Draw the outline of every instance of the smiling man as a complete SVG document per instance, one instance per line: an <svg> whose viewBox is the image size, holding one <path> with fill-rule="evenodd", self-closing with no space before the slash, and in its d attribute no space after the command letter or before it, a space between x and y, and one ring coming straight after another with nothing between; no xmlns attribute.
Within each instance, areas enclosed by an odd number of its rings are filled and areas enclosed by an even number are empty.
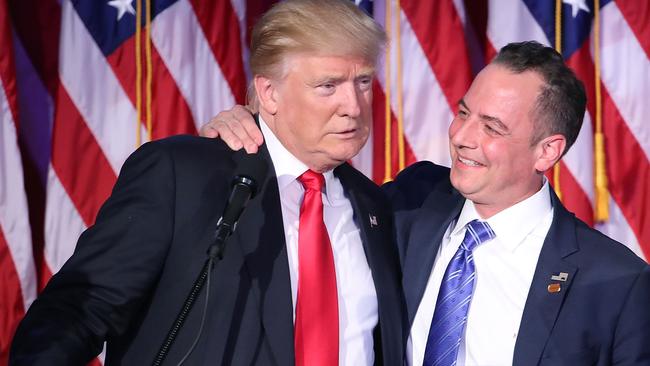
<svg viewBox="0 0 650 366"><path fill-rule="evenodd" d="M532 41L507 45L488 66L480 72L459 104L459 110L448 129L452 162L448 181L445 170L430 163L418 163L408 168L385 188L395 207L398 239L403 267L405 293L411 330L407 348L408 362L413 365L593 365L647 365L650 361L650 313L645 309L650 301L650 271L648 265L623 246L587 226L564 208L544 176L574 143L580 130L586 103L584 88L556 51Z"/></svg>
<svg viewBox="0 0 650 366"><path fill-rule="evenodd" d="M257 24L252 32L251 61L253 76L250 93L266 143L255 158L272 168L259 193L249 202L223 255L211 273L209 307L199 299L170 349L166 362L177 365L203 328L186 365L278 365L316 366L401 365L406 333L403 328L404 305L398 256L394 241L392 214L386 198L375 184L346 163L366 144L371 120L371 87L377 60L386 40L384 30L348 0L286 0L274 6ZM74 254L31 307L17 330L11 353L11 365L84 365L101 351L107 340L106 365L151 365L203 264L237 169L237 156L222 141L186 136L151 142L141 148L127 160L112 194L99 213L96 224L81 236ZM205 305L205 325L199 310Z"/></svg>
<svg viewBox="0 0 650 366"><path fill-rule="evenodd" d="M485 69L480 72L462 99L449 129L451 169L424 162L412 165L382 187L393 204L410 333L406 349L407 363L411 365L650 365L650 267L625 247L586 225L565 209L544 176L574 143L581 128L586 102L585 89L555 50L534 42L508 44ZM223 112L202 130L204 134L218 134L232 145L254 149L260 138L249 115L238 108L233 112Z"/></svg>

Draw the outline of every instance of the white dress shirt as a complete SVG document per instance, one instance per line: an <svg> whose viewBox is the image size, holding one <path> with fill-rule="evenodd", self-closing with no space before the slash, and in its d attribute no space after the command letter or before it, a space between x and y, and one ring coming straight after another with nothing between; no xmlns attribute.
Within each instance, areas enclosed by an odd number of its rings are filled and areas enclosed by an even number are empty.
<svg viewBox="0 0 650 366"><path fill-rule="evenodd" d="M495 239L477 246L473 252L476 271L475 288L468 314L464 338L461 343L457 361L457 365L512 365L515 344L526 300L543 243L552 223L553 213L548 183L544 182L542 188L534 195L500 212L487 220L481 219L472 201L466 200L459 216L448 228L442 240L422 299L415 316L407 346L407 364L415 366L422 365L429 331L441 282L448 264L464 238L466 224L475 219L487 221L496 235Z"/></svg>
<svg viewBox="0 0 650 366"><path fill-rule="evenodd" d="M374 364L373 331L378 322L378 311L377 298L373 280L363 247L359 229L353 221L353 210L339 179L334 176L333 171L323 173L325 180L325 190L323 194L324 220L332 247L336 274L339 318L339 366L370 365ZM275 169L278 184L283 222L287 248L294 317L299 273L298 240L299 214L304 192L304 188L297 178L309 168L286 149L260 117L260 126Z"/></svg>

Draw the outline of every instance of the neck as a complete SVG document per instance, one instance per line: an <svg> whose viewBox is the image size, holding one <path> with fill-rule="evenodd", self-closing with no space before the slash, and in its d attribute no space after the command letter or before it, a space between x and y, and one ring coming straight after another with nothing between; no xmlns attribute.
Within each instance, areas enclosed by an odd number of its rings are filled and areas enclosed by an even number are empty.
<svg viewBox="0 0 650 366"><path fill-rule="evenodd" d="M501 202L488 203L484 202L480 202L472 200L474 204L476 211L482 219L486 220L499 213L529 198L539 192L545 182L543 178L540 178L539 182L537 182L531 186L532 187L523 194L519 195L507 201Z"/></svg>

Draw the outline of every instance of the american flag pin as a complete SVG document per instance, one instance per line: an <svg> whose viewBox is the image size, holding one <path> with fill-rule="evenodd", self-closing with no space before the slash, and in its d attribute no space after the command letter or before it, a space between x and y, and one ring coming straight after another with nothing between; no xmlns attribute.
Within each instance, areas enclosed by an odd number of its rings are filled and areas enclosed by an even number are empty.
<svg viewBox="0 0 650 366"><path fill-rule="evenodd" d="M378 224L376 216L369 214L369 219L370 225L371 227L378 226Z"/></svg>
<svg viewBox="0 0 650 366"><path fill-rule="evenodd" d="M551 280L566 282L568 278L568 273L562 272L559 273L559 274L551 276Z"/></svg>

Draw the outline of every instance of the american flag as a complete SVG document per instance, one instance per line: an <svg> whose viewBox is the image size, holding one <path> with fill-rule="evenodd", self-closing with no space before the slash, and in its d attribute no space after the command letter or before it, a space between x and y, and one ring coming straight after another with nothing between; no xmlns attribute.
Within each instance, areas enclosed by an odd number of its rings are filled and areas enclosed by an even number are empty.
<svg viewBox="0 0 650 366"><path fill-rule="evenodd" d="M214 114L244 100L248 76L247 58L250 27L274 1L243 0L0 0L0 273L0 365L6 364L10 340L19 319L40 290L71 254L79 234L93 222L98 209L109 194L124 159L141 143L173 134L194 132ZM353 163L380 184L414 161L426 159L449 165L447 127L474 75L508 42L532 39L558 48L586 85L588 93L588 112L577 142L550 178L562 195L564 203L583 220L630 247L639 257L650 258L650 125L642 121L650 114L650 2L633 0L355 0L387 28L391 40L374 86L374 129L369 142ZM594 219L597 196L595 176L604 173L608 219L602 223ZM604 166L595 169L594 150L604 153ZM604 146L595 146L595 130L604 132Z"/></svg>

